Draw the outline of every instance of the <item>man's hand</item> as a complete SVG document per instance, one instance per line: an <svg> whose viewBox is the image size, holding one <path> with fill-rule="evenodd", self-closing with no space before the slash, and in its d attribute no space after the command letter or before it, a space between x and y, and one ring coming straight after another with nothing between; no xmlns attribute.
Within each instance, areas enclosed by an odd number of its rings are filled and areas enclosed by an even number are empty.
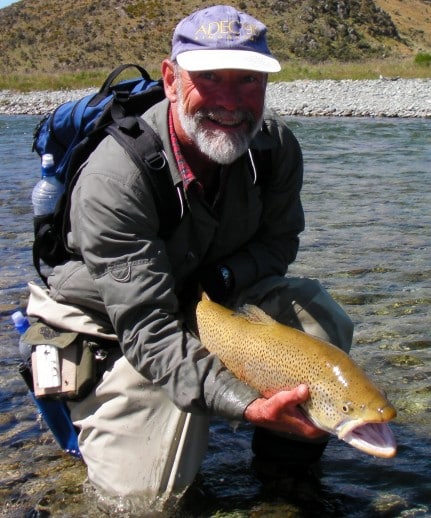
<svg viewBox="0 0 431 518"><path fill-rule="evenodd" d="M308 386L302 384L291 390L286 390L278 392L267 398L259 398L252 402L246 409L244 413L245 419L255 425L273 430L279 432L290 433L310 439L318 439L328 434L318 428L308 420L298 406L307 400L309 396Z"/></svg>

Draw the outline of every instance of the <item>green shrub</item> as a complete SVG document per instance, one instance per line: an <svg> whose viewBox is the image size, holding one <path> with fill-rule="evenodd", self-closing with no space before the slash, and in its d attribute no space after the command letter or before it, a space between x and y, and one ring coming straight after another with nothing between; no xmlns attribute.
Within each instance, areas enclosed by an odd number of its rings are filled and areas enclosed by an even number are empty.
<svg viewBox="0 0 431 518"><path fill-rule="evenodd" d="M418 53L415 57L414 62L419 65L426 66L430 66L431 64L431 53Z"/></svg>

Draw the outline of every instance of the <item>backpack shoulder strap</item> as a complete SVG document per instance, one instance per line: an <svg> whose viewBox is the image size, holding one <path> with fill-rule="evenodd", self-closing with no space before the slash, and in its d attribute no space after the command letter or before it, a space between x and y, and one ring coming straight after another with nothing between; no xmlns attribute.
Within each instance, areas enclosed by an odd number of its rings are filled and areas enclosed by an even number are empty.
<svg viewBox="0 0 431 518"><path fill-rule="evenodd" d="M124 148L140 171L148 177L154 195L160 223L159 235L166 238L171 234L183 217L186 205L181 185L175 188L160 139L148 124L139 116L131 115L118 120L96 132L98 140L102 140L101 134L109 134ZM64 213L61 232L63 241L67 249L67 234L70 229L70 211L72 191L79 177L80 168L72 165L70 169L74 174L67 177L67 191L62 201L63 205L61 209ZM94 148L94 143L89 143L90 148ZM90 135L90 140L95 135ZM81 155L82 150L77 154Z"/></svg>
<svg viewBox="0 0 431 518"><path fill-rule="evenodd" d="M175 187L163 147L160 139L151 127L139 116L134 115L122 119L121 123L111 124L106 131L115 138L120 145L124 148L140 171L146 175L151 185L160 222L159 236L168 237L176 227L183 217L185 210L184 195L182 185Z"/></svg>

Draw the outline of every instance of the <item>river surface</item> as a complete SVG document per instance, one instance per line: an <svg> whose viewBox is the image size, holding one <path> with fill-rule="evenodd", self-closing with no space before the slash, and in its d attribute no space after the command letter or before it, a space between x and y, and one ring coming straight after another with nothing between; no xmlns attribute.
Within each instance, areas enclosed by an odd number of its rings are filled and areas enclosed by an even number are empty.
<svg viewBox="0 0 431 518"><path fill-rule="evenodd" d="M223 420L214 420L211 427L210 446L195 485L174 514L180 517L431 517L431 342L430 323L431 279L431 119L394 119L292 118L286 120L302 144L306 170L303 194L307 222L296 264L291 268L291 274L318 278L344 307L355 323L353 357L386 392L399 414L391 427L399 444L397 456L391 459L379 459L366 455L333 438L316 470L305 473L293 472L278 479L262 480L254 469L250 448L251 428L243 425L236 429ZM37 157L31 152L32 130L39 118L32 116L0 116L0 258L0 516L96 517L102 515L93 500L83 489L85 470L81 462L60 451L41 422L18 374L18 338L11 324L11 313L25 307L28 281L35 279L31 258L32 222L29 198L39 167Z"/></svg>

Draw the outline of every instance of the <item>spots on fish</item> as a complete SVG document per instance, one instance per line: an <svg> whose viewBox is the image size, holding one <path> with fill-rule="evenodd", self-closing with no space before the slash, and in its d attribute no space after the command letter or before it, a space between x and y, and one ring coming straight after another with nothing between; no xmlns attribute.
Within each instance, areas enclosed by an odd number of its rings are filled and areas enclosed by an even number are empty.
<svg viewBox="0 0 431 518"><path fill-rule="evenodd" d="M197 319L201 341L208 350L219 356L228 369L232 371L237 377L263 393L292 388L304 382L310 389L310 399L303 405L312 420L324 429L335 431L341 422L352 420L377 422L390 419L395 416L396 412L381 392L348 355L333 345L294 329L276 322L257 307L247 306L236 312L209 301L202 300L197 307ZM381 409L386 406L388 410L383 419Z"/></svg>

